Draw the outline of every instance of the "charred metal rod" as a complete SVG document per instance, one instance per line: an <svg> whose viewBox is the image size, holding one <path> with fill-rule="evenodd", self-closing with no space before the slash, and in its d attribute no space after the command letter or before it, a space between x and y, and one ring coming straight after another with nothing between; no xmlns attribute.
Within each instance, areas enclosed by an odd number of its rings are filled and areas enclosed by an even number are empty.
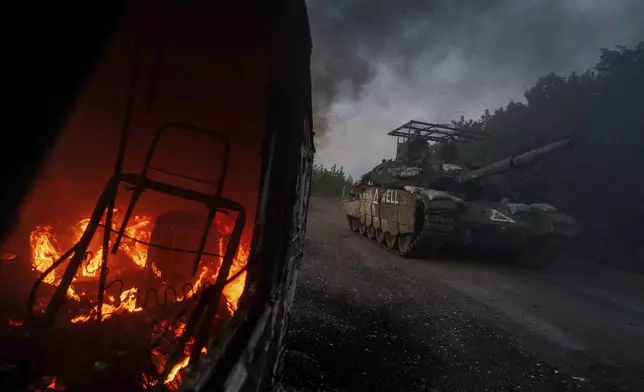
<svg viewBox="0 0 644 392"><path fill-rule="evenodd" d="M181 253L193 254L197 251L188 249L171 247L162 245L154 244L145 241L139 240L130 236L124 234L122 237L136 243L148 246L148 247L153 248ZM202 255L222 258L224 256L219 254L210 252L202 252ZM120 231L111 228L111 232L117 233ZM106 227L105 225L99 224L100 227Z"/></svg>
<svg viewBox="0 0 644 392"><path fill-rule="evenodd" d="M239 211L244 208L238 203L225 198L202 193L191 189L182 188L174 185L168 184L147 178L143 178L141 179L139 175L131 173L121 173L119 180L134 185L141 184L143 188L152 190L189 200L199 202L204 204L208 207L215 202L218 208L236 211Z"/></svg>
<svg viewBox="0 0 644 392"><path fill-rule="evenodd" d="M188 339L192 336L195 329L196 328L210 298L210 296L213 287L208 287L199 299L191 317L190 318L183 333L179 338L174 351L170 354L163 371L159 374L158 385L163 385L171 370L180 359L183 353L183 350L187 343Z"/></svg>
<svg viewBox="0 0 644 392"><path fill-rule="evenodd" d="M114 176L118 176L122 173L130 129L132 115L136 98L136 93L138 82L138 74L139 62L141 51L141 46L138 42L134 42L134 53L131 72L126 109L122 127L121 136L114 169ZM98 313L100 318L100 308L102 303L101 299L103 290L99 290L99 308ZM118 186L114 192L113 200L116 199L118 191ZM103 246L103 254L106 255L106 250L109 245ZM124 221L124 225L127 223L129 216L125 216ZM113 249L112 253L116 253L118 246ZM110 218L112 211L111 207L108 213ZM112 201L110 206L114 207L114 201ZM100 285L104 287L104 279Z"/></svg>
<svg viewBox="0 0 644 392"><path fill-rule="evenodd" d="M116 254L119 248L130 218L132 214L135 205L138 201L143 190L141 184L136 184L127 209L124 215L123 219L122 224L119 230L112 249L112 254ZM141 176L139 182L144 181ZM116 174L122 176L123 173Z"/></svg>
<svg viewBox="0 0 644 392"><path fill-rule="evenodd" d="M197 333L190 355L190 362L193 363L199 356L202 348L206 343L209 334L212 327L213 321L217 313L220 298L224 288L228 281L228 277L239 247L245 224L246 219L244 209L238 213L232 235L225 254L224 259L218 273L214 288L216 290L205 313L201 328Z"/></svg>
<svg viewBox="0 0 644 392"><path fill-rule="evenodd" d="M108 203L108 207L106 213L103 241L101 266L100 271L98 294L97 315L97 321L102 321L102 307L104 299L105 285L108 273L108 269L107 267L108 261L109 247L112 223L116 194L118 190L118 183L116 183L115 189L112 190L113 194Z"/></svg>
<svg viewBox="0 0 644 392"><path fill-rule="evenodd" d="M205 289L187 324L185 331L181 336L174 350L169 357L163 372L160 374L159 381L161 384L166 379L171 369L180 359L184 352L184 349L190 336L195 336L195 339L190 356L192 362L200 354L201 348L207 338L224 287L228 282L227 278L239 245L245 222L245 212L242 208L239 212L236 221L236 223L221 266L219 270L215 284ZM196 334L194 333L202 318L205 318L201 323L201 328Z"/></svg>
<svg viewBox="0 0 644 392"><path fill-rule="evenodd" d="M122 170L126 152L131 122L132 115L134 108L134 104L136 97L136 93L138 82L138 70L141 51L141 47L139 43L135 41L134 48L134 55L132 65L129 89L128 92L127 104L122 127L121 137L115 165L114 173L118 175Z"/></svg>
<svg viewBox="0 0 644 392"><path fill-rule="evenodd" d="M196 252L192 270L192 275L195 276L197 272L198 268L202 255L204 249L216 214L217 210L216 204L213 204L209 210L204 229L203 229L199 244ZM213 201L216 202L216 200Z"/></svg>
<svg viewBox="0 0 644 392"><path fill-rule="evenodd" d="M213 185L218 185L218 183L212 181L200 179L200 178L184 175L167 170L151 166L150 165L149 170L158 172L172 176L192 181L204 184Z"/></svg>
<svg viewBox="0 0 644 392"><path fill-rule="evenodd" d="M105 211L114 195L114 190L118 185L117 179L114 176L108 183L100 197L90 218L88 225L80 239L74 247L74 253L63 275L60 283L56 289L52 298L47 307L41 326L41 332L47 331L53 325L57 313L59 309L64 303L66 299L66 293L81 264L85 257L85 254L96 231L99 223Z"/></svg>
<svg viewBox="0 0 644 392"><path fill-rule="evenodd" d="M33 306L35 302L36 298L36 294L40 285L45 278L55 269L66 260L69 258L74 251L74 246L66 251L63 255L40 275L36 280L30 291L29 297L27 303L27 314L29 317L33 317Z"/></svg>

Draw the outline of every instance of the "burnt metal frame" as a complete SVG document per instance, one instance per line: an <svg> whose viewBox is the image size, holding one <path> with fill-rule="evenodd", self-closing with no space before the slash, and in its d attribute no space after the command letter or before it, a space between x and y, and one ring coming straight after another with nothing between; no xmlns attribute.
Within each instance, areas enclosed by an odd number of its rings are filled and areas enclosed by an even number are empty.
<svg viewBox="0 0 644 392"><path fill-rule="evenodd" d="M190 356L191 364L199 357L201 349L206 342L213 323L224 286L230 282L227 278L237 252L246 221L246 212L241 204L221 197L227 171L230 152L230 143L224 136L214 131L178 122L166 122L159 127L148 150L144 164L139 174L122 173L138 81L138 69L141 50L140 44L136 43L126 109L118 152L113 176L108 181L91 215L89 223L80 239L54 263L37 278L30 292L27 312L30 324L35 328L35 339L40 339L53 326L56 316L66 300L67 292L82 263L86 259L89 246L100 225L101 219L105 213L105 224L96 316L96 322L102 322L102 308L108 272L108 255L114 207L120 183L124 182L134 186L132 196L112 250L113 255L117 251L134 208L142 192L148 189L185 199L204 203L209 209L206 223L193 264L193 277L196 273L209 232L217 212L222 208L237 212L235 224L214 285L210 286L203 290L182 334L158 378L158 388L163 388L164 382L172 368L183 355L188 339L194 335L195 339ZM146 176L150 170L162 171L173 176L190 179L202 183L207 181L170 172L150 166L151 162L162 135L170 128L182 129L210 136L223 142L224 148L220 177L214 194L208 194L150 179ZM38 289L46 276L71 256L70 261L43 315L36 317L32 311Z"/></svg>
<svg viewBox="0 0 644 392"><path fill-rule="evenodd" d="M124 232L135 205L143 191L148 189L189 200L200 202L209 207L207 222L198 248L195 252L196 258L193 270L194 276L208 235L217 211L221 209L237 212L236 220L215 284L205 289L201 294L184 332L179 339L177 346L170 356L163 371L158 377L161 385L174 365L183 356L184 348L190 336L195 335L194 347L191 353L191 362L200 355L200 349L206 342L224 286L228 283L227 279L242 236L246 218L245 209L239 203L220 197L228 165L228 143L224 157L220 184L214 194L207 194L150 179L146 176L153 154L164 131L172 127L186 129L208 134L226 140L216 132L178 123L166 123L160 127L150 148L141 174L125 173L116 173L108 182L96 205L86 229L79 241L39 276L30 293L28 304L28 312L33 316L33 306L38 288L46 276L71 256L70 261L42 319L38 320L39 334L45 333L53 324L56 315L64 303L67 291L86 256L89 245L99 227L100 219L106 214L103 245L109 244L110 240L111 214L119 185L122 181L135 187L126 213L111 253L116 253L120 239L124 236ZM103 248L96 317L98 321L102 320L102 307L107 276L108 247ZM200 323L202 328L197 329Z"/></svg>

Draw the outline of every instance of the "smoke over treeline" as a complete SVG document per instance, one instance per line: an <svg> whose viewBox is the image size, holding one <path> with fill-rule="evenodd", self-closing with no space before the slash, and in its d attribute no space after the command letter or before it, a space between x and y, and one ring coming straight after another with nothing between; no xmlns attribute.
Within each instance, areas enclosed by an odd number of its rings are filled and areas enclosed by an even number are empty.
<svg viewBox="0 0 644 392"><path fill-rule="evenodd" d="M493 109L513 100L522 101L524 91L533 85L540 76L553 72L565 74L588 69L596 63L601 48L612 48L617 44L631 46L644 38L644 3L640 0L522 0L448 0L395 2L388 0L309 0L308 5L314 43L312 65L318 162L326 165L339 164L355 177L385 157L393 156L394 144L385 132L410 119L447 122L460 117L478 118L486 108Z"/></svg>

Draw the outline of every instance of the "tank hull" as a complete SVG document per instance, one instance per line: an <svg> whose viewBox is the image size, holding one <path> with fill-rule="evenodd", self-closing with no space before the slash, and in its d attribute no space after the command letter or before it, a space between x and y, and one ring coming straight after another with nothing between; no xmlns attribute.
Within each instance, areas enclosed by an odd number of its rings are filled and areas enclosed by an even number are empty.
<svg viewBox="0 0 644 392"><path fill-rule="evenodd" d="M554 247L559 252L561 248L578 236L578 226L573 218L546 204L535 204L467 202L448 193L427 188L408 186L403 189L396 189L374 186L367 186L352 194L351 198L342 202L351 229L367 237L383 248L406 257L430 257L445 244L463 249L491 250L503 253L521 253L521 260L539 260L538 265L555 260Z"/></svg>
<svg viewBox="0 0 644 392"><path fill-rule="evenodd" d="M429 192L412 192L408 190L395 189L373 186L368 186L353 195L351 199L343 201L343 206L351 229L366 236L384 248L405 257L426 257L432 254L454 236L456 214L463 208L461 200L443 192L428 190Z"/></svg>

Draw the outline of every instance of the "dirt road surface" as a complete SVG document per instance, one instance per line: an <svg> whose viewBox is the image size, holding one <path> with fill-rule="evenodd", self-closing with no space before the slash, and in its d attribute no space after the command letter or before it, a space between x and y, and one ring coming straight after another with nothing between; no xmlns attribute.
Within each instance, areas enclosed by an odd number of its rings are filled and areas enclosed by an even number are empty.
<svg viewBox="0 0 644 392"><path fill-rule="evenodd" d="M402 259L383 250L349 230L339 202L333 200L311 199L304 263L301 270L287 345L288 353L284 376L286 389L290 391L644 391L644 276L633 274L563 257L547 269L535 271L482 261Z"/></svg>

